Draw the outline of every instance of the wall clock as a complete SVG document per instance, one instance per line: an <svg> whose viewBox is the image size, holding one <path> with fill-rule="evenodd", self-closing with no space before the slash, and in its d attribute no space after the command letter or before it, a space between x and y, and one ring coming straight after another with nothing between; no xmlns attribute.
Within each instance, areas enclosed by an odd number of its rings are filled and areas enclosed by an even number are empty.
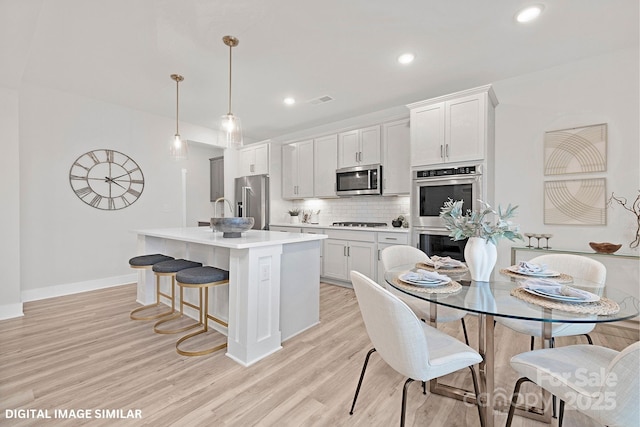
<svg viewBox="0 0 640 427"><path fill-rule="evenodd" d="M144 176L138 164L128 156L115 150L103 149L97 149L86 153L77 158L71 166L69 174L70 185L77 196L85 203L95 208L103 210L116 210L125 208L138 200L144 188Z"/></svg>

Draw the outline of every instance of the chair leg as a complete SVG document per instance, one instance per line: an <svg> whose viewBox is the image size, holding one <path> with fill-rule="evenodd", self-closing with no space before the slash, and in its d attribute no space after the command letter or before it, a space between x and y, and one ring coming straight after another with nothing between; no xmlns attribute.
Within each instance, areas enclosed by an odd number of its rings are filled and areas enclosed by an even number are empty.
<svg viewBox="0 0 640 427"><path fill-rule="evenodd" d="M564 411L564 407L565 403L564 400L560 400L559 416L558 420L558 427L562 427L563 421Z"/></svg>
<svg viewBox="0 0 640 427"><path fill-rule="evenodd" d="M424 381L422 381L423 394L426 395L426 382Z"/></svg>
<svg viewBox="0 0 640 427"><path fill-rule="evenodd" d="M527 381L532 381L525 377L522 377L516 382L513 393L511 401L507 419L505 427L510 427L512 422L516 403L518 398L519 390L522 384Z"/></svg>
<svg viewBox="0 0 640 427"><path fill-rule="evenodd" d="M469 343L467 331L465 322L464 318L461 318L461 322L464 336L466 345L469 345Z"/></svg>
<svg viewBox="0 0 640 427"><path fill-rule="evenodd" d="M475 371L472 366L468 366L471 371L474 390L476 398L476 405L478 409L479 416L481 425L481 427L485 427L485 422L481 408L481 405L480 396L477 378Z"/></svg>
<svg viewBox="0 0 640 427"><path fill-rule="evenodd" d="M534 336L531 336L530 341L530 350L533 351L534 349Z"/></svg>
<svg viewBox="0 0 640 427"><path fill-rule="evenodd" d="M592 339L589 334L584 334L584 335L587 339L589 344L592 345L593 345L593 343Z"/></svg>
<svg viewBox="0 0 640 427"><path fill-rule="evenodd" d="M372 348L367 354L365 359L359 380L355 393L351 409L349 413L351 416L353 413L356 402L363 380L369 359L372 353L376 351L376 349Z"/></svg>
<svg viewBox="0 0 640 427"><path fill-rule="evenodd" d="M400 427L404 427L405 423L406 401L408 387L410 383L414 381L413 379L409 378L408 378L405 383L403 389L402 405L401 412L401 416Z"/></svg>

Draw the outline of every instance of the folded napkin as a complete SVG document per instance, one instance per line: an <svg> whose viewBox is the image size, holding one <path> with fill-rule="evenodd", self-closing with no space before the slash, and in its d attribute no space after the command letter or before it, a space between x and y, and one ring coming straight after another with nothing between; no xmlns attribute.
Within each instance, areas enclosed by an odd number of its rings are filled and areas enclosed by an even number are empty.
<svg viewBox="0 0 640 427"><path fill-rule="evenodd" d="M463 263L457 260L453 259L449 257L442 257L434 255L429 258L436 269L443 267L460 267L464 265Z"/></svg>
<svg viewBox="0 0 640 427"><path fill-rule="evenodd" d="M520 283L521 287L535 291L541 292L549 295L553 295L571 297L585 300L589 300L593 296L590 292L564 285L550 279L528 279Z"/></svg>
<svg viewBox="0 0 640 427"><path fill-rule="evenodd" d="M401 278L412 281L417 282L429 282L448 281L450 280L448 276L433 272L421 269L417 269L415 272L411 271L404 274Z"/></svg>
<svg viewBox="0 0 640 427"><path fill-rule="evenodd" d="M521 261L518 265L518 271L522 273L529 274L543 273L546 269L546 265L542 264L537 264L524 261Z"/></svg>

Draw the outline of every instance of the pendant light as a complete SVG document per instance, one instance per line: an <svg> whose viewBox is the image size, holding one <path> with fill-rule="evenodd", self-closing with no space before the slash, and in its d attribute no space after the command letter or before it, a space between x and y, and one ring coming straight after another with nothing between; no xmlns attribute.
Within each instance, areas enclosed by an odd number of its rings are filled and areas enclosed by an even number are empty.
<svg viewBox="0 0 640 427"><path fill-rule="evenodd" d="M176 74L170 74L170 78L176 82L176 133L172 142L170 146L170 154L173 159L178 160L182 160L187 159L188 149L186 141L182 140L179 133L179 83L184 80L183 76Z"/></svg>
<svg viewBox="0 0 640 427"><path fill-rule="evenodd" d="M229 46L229 90L228 113L220 118L220 122L219 127L222 141L219 141L228 147L240 148L243 144L242 132L240 119L232 114L231 110L232 70L232 48L237 46L239 44L239 40L235 37L227 35L222 38L225 45Z"/></svg>

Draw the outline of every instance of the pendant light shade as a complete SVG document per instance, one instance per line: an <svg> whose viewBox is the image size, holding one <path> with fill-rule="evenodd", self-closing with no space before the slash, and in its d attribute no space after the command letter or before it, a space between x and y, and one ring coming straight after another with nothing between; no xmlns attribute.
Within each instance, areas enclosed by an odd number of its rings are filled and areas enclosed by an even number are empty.
<svg viewBox="0 0 640 427"><path fill-rule="evenodd" d="M243 141L241 123L240 119L232 114L231 110L232 78L232 48L239 44L239 40L232 36L224 36L223 41L225 45L229 46L229 88L228 109L228 113L222 116L219 123L219 132L221 141L218 142L229 147L241 148L243 144Z"/></svg>
<svg viewBox="0 0 640 427"><path fill-rule="evenodd" d="M184 80L183 76L177 74L173 74L169 77L176 82L176 133L170 145L170 155L173 159L178 160L183 160L187 159L188 151L187 142L182 139L179 133L179 83Z"/></svg>

